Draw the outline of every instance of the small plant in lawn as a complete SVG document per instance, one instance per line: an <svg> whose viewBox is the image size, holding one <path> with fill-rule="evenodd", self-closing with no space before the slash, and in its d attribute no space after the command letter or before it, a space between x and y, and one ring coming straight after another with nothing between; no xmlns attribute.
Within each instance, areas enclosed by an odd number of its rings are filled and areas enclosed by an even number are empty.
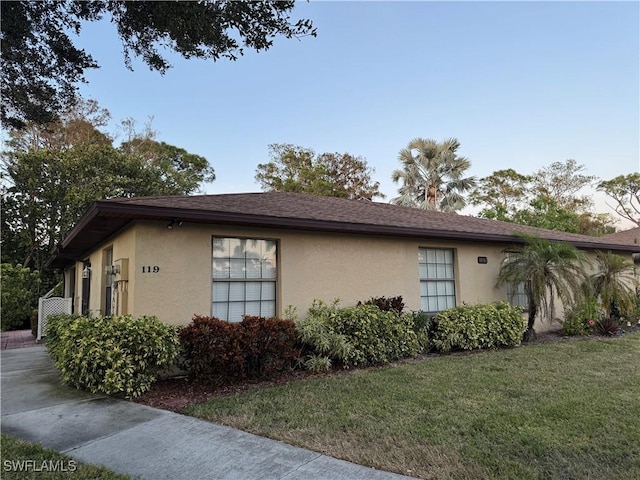
<svg viewBox="0 0 640 480"><path fill-rule="evenodd" d="M596 298L592 296L588 296L574 306L562 322L563 333L565 336L586 335L590 335L594 330L596 325L604 316L604 311Z"/></svg>
<svg viewBox="0 0 640 480"><path fill-rule="evenodd" d="M610 317L606 317L597 321L594 326L596 332L603 336L615 336L621 332L621 327L619 321L614 318Z"/></svg>

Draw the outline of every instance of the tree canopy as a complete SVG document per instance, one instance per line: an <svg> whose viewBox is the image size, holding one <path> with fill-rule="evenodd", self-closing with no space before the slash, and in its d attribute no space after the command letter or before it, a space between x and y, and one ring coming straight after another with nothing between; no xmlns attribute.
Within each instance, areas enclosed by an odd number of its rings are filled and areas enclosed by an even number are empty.
<svg viewBox="0 0 640 480"><path fill-rule="evenodd" d="M607 181L601 181L598 185L598 189L606 193L614 202L612 207L618 215L633 222L640 227L640 174L636 173L632 173L627 175L621 175Z"/></svg>
<svg viewBox="0 0 640 480"><path fill-rule="evenodd" d="M80 34L83 22L96 22L107 16L116 26L123 48L126 67L132 68L131 57L139 57L153 70L163 73L171 66L161 51L172 50L187 59L196 58L218 60L223 57L234 61L243 54L245 48L261 51L269 49L277 36L292 38L316 34L316 30L307 18L294 22L289 18L295 1L242 2L227 0L218 1L206 0L185 2L163 1L90 1L54 0L1 2L1 116L3 126L20 129L27 123L47 124L53 122L63 110L77 102L77 83L85 81L84 70L99 67L90 54L74 45L68 33Z"/></svg>
<svg viewBox="0 0 640 480"><path fill-rule="evenodd" d="M395 204L432 210L455 212L465 207L466 201L463 195L474 187L476 182L475 177L463 177L470 166L470 162L467 158L456 155L460 144L457 139L452 138L439 143L430 139L417 138L410 141L407 147L400 151L398 158L402 168L392 171L392 179L395 183L402 182L398 191L400 195L390 201Z"/></svg>
<svg viewBox="0 0 640 480"><path fill-rule="evenodd" d="M111 137L92 124L92 117L77 112L102 112L92 106L85 105L63 115L59 121L42 128L31 124L24 130L11 132L9 149L2 154L2 244L2 262L22 265L40 270L52 249L70 229L91 203L99 199L151 195L182 195L196 192L204 181L212 181L215 177L214 171L205 158L188 152L181 148L157 141L150 132L134 135L120 146L115 146Z"/></svg>
<svg viewBox="0 0 640 480"><path fill-rule="evenodd" d="M346 153L324 153L317 155L312 149L288 144L271 144L269 148L271 161L257 166L255 178L264 191L284 191L356 199L366 199L371 200L377 197L385 198L379 190L379 183L372 180L374 170L368 166L364 158Z"/></svg>
<svg viewBox="0 0 640 480"><path fill-rule="evenodd" d="M487 218L561 231L591 235L601 235L615 231L613 221L609 215L593 213L591 197L579 193L586 187L591 186L597 177L584 174L585 167L571 159L564 162L555 162L529 175L523 175L512 169L499 170L487 177L481 179L469 197L471 204L482 207L479 216Z"/></svg>

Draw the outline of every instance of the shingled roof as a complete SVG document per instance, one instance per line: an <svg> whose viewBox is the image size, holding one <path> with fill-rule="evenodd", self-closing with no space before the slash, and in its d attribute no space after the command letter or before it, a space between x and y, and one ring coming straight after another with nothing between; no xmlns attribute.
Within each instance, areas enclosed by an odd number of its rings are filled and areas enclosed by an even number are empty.
<svg viewBox="0 0 640 480"><path fill-rule="evenodd" d="M197 223L276 228L358 234L501 243L522 243L518 234L534 235L554 241L569 242L580 248L640 252L640 247L614 238L606 239L543 229L461 215L410 208L375 202L280 192L262 193L122 198L99 201L92 205L58 247L48 266L54 268L63 267L80 257L134 220L179 221Z"/></svg>
<svg viewBox="0 0 640 480"><path fill-rule="evenodd" d="M626 243L630 245L640 245L640 227L630 229L602 236L601 239L607 241L618 241Z"/></svg>

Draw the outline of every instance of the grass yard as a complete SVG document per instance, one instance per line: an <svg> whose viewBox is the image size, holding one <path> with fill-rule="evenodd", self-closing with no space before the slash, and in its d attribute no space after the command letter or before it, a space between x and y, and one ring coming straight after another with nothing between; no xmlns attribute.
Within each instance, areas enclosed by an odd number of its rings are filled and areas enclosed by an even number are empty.
<svg viewBox="0 0 640 480"><path fill-rule="evenodd" d="M2 464L0 478L4 480L24 480L28 479L47 480L60 480L64 479L83 480L125 480L131 477L117 474L106 468L83 464L74 461L69 457L37 444L27 442L2 434L0 444Z"/></svg>
<svg viewBox="0 0 640 480"><path fill-rule="evenodd" d="M444 356L341 375L321 376L226 397L217 397L204 404L188 407L189 414L372 467L428 479L470 479L493 478L533 479L640 479L640 332L613 339L588 339L535 345L506 350Z"/></svg>

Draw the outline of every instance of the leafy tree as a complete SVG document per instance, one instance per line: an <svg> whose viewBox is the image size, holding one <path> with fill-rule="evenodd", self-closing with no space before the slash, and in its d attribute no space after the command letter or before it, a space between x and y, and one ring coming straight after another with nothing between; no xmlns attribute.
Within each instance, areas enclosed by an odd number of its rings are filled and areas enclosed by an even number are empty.
<svg viewBox="0 0 640 480"><path fill-rule="evenodd" d="M112 145L110 137L91 124L88 118L79 119L74 115L63 115L60 121L44 127L30 125L27 129L12 132L8 150L2 154L3 172L2 196L3 206L2 231L2 262L20 264L40 270L54 247L70 229L92 202L104 198L152 195L184 195L196 191L204 181L212 181L216 176L204 157L192 154L181 148L156 141L149 132L143 137L134 135L118 148Z"/></svg>
<svg viewBox="0 0 640 480"><path fill-rule="evenodd" d="M608 252L597 251L595 259L595 271L590 278L590 283L593 295L600 300L605 311L607 317L612 316L614 310L624 315L630 315L635 311L636 296L634 287L635 283L634 270L634 264L621 256Z"/></svg>
<svg viewBox="0 0 640 480"><path fill-rule="evenodd" d="M483 207L479 213L480 217L522 224L537 227L596 236L614 232L615 227L610 216L606 214L596 214L591 211L592 205L591 197L579 195L580 190L592 184L596 177L583 174L585 167L570 159L564 162L555 162L531 175L523 175L511 169L497 171L488 177L482 178L470 196L470 201L474 205Z"/></svg>
<svg viewBox="0 0 640 480"><path fill-rule="evenodd" d="M374 170L368 166L364 158L346 153L324 153L317 156L312 149L288 144L271 144L269 148L271 161L265 164L259 164L256 170L255 179L261 184L261 188L266 191L284 191L356 199L366 199L371 200L376 197L385 198L379 190L379 182L373 182L372 177Z"/></svg>
<svg viewBox="0 0 640 480"><path fill-rule="evenodd" d="M1 50L1 115L3 125L14 128L21 128L27 123L47 124L55 120L60 112L77 101L77 83L85 81L84 70L99 67L91 55L75 46L69 37L68 32L81 33L82 22L97 22L106 16L115 24L123 47L126 67L132 69L131 57L140 57L153 70L163 73L171 66L160 52L168 48L188 59L197 58L217 60L224 58L235 60L244 53L244 48L260 51L269 49L277 36L292 38L316 34L311 21L303 18L293 24L289 16L294 6L294 1L240 2L227 0L219 1L200 0L196 2L108 1L27 1L0 2L2 35Z"/></svg>
<svg viewBox="0 0 640 480"><path fill-rule="evenodd" d="M633 222L640 227L640 173L632 173L627 175L621 175L607 181L601 181L598 185L598 189L606 193L615 202L612 207L618 215Z"/></svg>
<svg viewBox="0 0 640 480"><path fill-rule="evenodd" d="M480 213L481 217L507 221L512 217L515 212L526 207L530 184L532 180L531 176L522 175L512 169L499 170L487 177L480 179L477 186L470 194L469 200L472 205L483 205L484 207Z"/></svg>
<svg viewBox="0 0 640 480"><path fill-rule="evenodd" d="M19 328L31 317L34 303L36 299L33 292L33 286L39 282L38 273L31 270L20 265L14 265L2 263L0 279L1 283L1 301L0 308L1 328L3 331Z"/></svg>
<svg viewBox="0 0 640 480"><path fill-rule="evenodd" d="M582 211L591 206L592 202L590 197L578 194L582 189L593 184L597 177L584 174L586 170L585 166L577 163L575 159L569 159L564 162L555 162L537 171L530 177L532 182L533 190L537 196L546 197L555 201L561 208L572 211Z"/></svg>
<svg viewBox="0 0 640 480"><path fill-rule="evenodd" d="M528 300L528 322L524 340L529 341L535 339L534 322L540 312L548 319L553 319L555 308L555 298L559 297L565 307L569 305L581 295L581 288L586 276L583 267L584 257L576 248L569 244L563 243L553 243L545 239L529 236L523 236L524 243L510 248L509 253L501 266L496 287L508 284L514 285L523 284Z"/></svg>
<svg viewBox="0 0 640 480"><path fill-rule="evenodd" d="M468 158L458 156L456 152L460 146L458 140L453 138L446 140L441 143L428 139L417 138L412 140L405 149L401 150L398 157L402 168L392 171L392 180L396 183L401 182L398 197L392 199L390 203L431 210L454 212L465 207L466 201L462 194L471 190L476 184L475 177L463 177L470 166Z"/></svg>
<svg viewBox="0 0 640 480"><path fill-rule="evenodd" d="M561 205L551 197L540 196L530 201L528 206L520 210L515 211L506 221L541 228L588 235L597 236L615 232L615 227L610 217L605 214L593 214L589 212L578 213Z"/></svg>

